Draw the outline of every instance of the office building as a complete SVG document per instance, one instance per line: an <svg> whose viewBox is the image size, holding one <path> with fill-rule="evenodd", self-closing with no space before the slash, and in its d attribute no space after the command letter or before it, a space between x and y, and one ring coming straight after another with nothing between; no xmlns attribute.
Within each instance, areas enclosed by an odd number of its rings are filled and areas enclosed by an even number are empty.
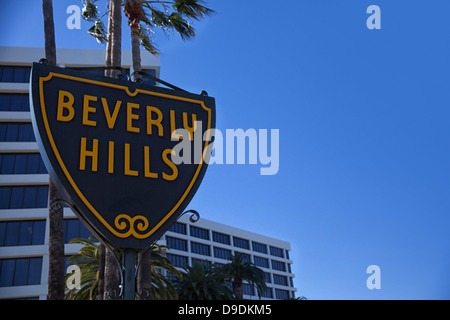
<svg viewBox="0 0 450 320"><path fill-rule="evenodd" d="M239 253L247 257L253 263L265 272L267 291L263 293L261 299L289 299L295 297L296 288L293 283L294 275L291 268L293 262L290 258L289 253L291 249L288 242L283 241L201 218L195 223L190 222L188 215L183 215L160 240L160 244L165 244L170 248L166 254L172 264L178 267L182 267L187 264L191 265L194 260L205 260L212 263L221 264L227 264L229 255ZM259 299L256 289L244 283L244 299Z"/></svg>

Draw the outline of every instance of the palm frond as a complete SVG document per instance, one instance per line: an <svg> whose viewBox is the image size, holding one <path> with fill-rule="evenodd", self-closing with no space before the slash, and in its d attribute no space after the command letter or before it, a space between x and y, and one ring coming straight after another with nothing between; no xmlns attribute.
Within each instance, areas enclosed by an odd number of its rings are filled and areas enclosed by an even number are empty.
<svg viewBox="0 0 450 320"><path fill-rule="evenodd" d="M214 13L214 11L202 5L204 2L200 0L176 0L172 7L177 12L182 15L184 15L189 18L191 18L195 20L199 20L204 18Z"/></svg>
<svg viewBox="0 0 450 320"><path fill-rule="evenodd" d="M94 37L97 41L97 42L101 44L105 44L107 40L107 36L103 22L99 19L97 20L96 20L94 24L88 31L88 33Z"/></svg>
<svg viewBox="0 0 450 320"><path fill-rule="evenodd" d="M144 26L141 23L139 26L139 36L140 42L143 48L149 52L153 54L159 54L159 50L156 48L151 40L151 37L149 28Z"/></svg>
<svg viewBox="0 0 450 320"><path fill-rule="evenodd" d="M174 28L180 35L183 40L188 40L194 38L196 34L195 29L191 26L190 25L188 21L184 19L181 15L176 12L174 12L170 14L169 19L170 26Z"/></svg>
<svg viewBox="0 0 450 320"><path fill-rule="evenodd" d="M83 6L82 11L82 15L83 19L88 20L86 21L94 22L99 19L99 13L97 9L98 7L94 4L98 1L96 0L82 0Z"/></svg>

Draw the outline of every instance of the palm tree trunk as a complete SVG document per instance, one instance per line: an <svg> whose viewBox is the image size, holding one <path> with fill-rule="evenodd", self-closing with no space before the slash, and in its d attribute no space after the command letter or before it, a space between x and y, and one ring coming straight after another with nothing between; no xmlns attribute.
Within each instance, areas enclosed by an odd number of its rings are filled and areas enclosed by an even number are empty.
<svg viewBox="0 0 450 320"><path fill-rule="evenodd" d="M124 8L125 14L129 20L128 24L129 24L131 31L132 61L134 76L134 81L143 78L135 72L141 71L140 43L139 34L139 23L145 16L142 6L141 0L126 0ZM151 298L144 293L146 292L150 292L152 284L151 281L151 253L145 254L145 251L138 254L138 259L141 263L137 273L137 290L141 297L146 298Z"/></svg>
<svg viewBox="0 0 450 320"><path fill-rule="evenodd" d="M56 53L55 36L53 16L53 11L52 0L43 0L42 2L44 22L44 27L45 49L45 55L47 60L50 65L56 65Z"/></svg>
<svg viewBox="0 0 450 320"><path fill-rule="evenodd" d="M48 288L48 300L64 300L64 276L65 270L64 247L63 216L63 206L49 206L49 265ZM48 64L52 65L56 65L56 51L53 12L52 0L43 0L42 2L44 21L45 53ZM58 191L52 180L49 178L49 204L60 198Z"/></svg>
<svg viewBox="0 0 450 320"><path fill-rule="evenodd" d="M111 8L112 6L111 0L109 6L110 11L108 17L108 32L106 46L106 59L105 65L106 67L111 66L112 44L112 20L113 20ZM110 77L111 75L111 71L107 69L106 68L105 73L104 72L105 77Z"/></svg>
<svg viewBox="0 0 450 320"><path fill-rule="evenodd" d="M151 266L151 249L138 253L138 261L141 261L140 264L137 275L137 291L141 299L147 300L151 298L150 294L152 289Z"/></svg>
<svg viewBox="0 0 450 320"><path fill-rule="evenodd" d="M141 71L141 62L140 51L139 30L139 23L135 21L131 26L131 35L132 49L132 53L133 71L137 72ZM134 81L138 80L136 79L141 79L141 77L139 74L135 74L134 77Z"/></svg>
<svg viewBox="0 0 450 320"><path fill-rule="evenodd" d="M106 60L106 66L114 66L121 67L121 25L122 21L121 8L121 0L110 0L110 9L108 27L108 38ZM107 249L105 251L104 277L103 286L103 299L107 300L116 298L113 292L119 289L120 281L120 274L121 270L119 270L116 258L111 250ZM110 71L106 70L104 75L108 76L115 77L117 73L116 71Z"/></svg>
<svg viewBox="0 0 450 320"><path fill-rule="evenodd" d="M112 16L111 25L112 34L111 41L111 65L117 67L121 67L121 50L122 28L122 21L121 0L111 0L111 10L112 8L111 15ZM111 77L117 77L118 71L114 71L111 73Z"/></svg>
<svg viewBox="0 0 450 320"><path fill-rule="evenodd" d="M115 255L109 248L106 248L105 253L104 279L104 295L103 300L118 299L118 295L120 290L119 288L120 284L120 273L121 271L118 266Z"/></svg>
<svg viewBox="0 0 450 320"><path fill-rule="evenodd" d="M64 244L63 213L63 209L62 205L54 205L50 207L49 214L49 264L48 287L48 300L64 300L64 292L65 286L64 281L65 267ZM57 190L55 185L51 179L49 179L49 201L51 205L53 201L60 199L58 190Z"/></svg>
<svg viewBox="0 0 450 320"><path fill-rule="evenodd" d="M235 295L235 299L238 300L243 300L243 282L240 280L234 280L232 284L233 287L233 291Z"/></svg>
<svg viewBox="0 0 450 320"><path fill-rule="evenodd" d="M139 26L140 22L145 16L142 6L141 0L126 0L124 8L125 14L129 19L128 23L130 27L131 31L132 58L133 70L134 72L141 71L140 43L139 36ZM139 75L134 75L134 80L142 78Z"/></svg>
<svg viewBox="0 0 450 320"><path fill-rule="evenodd" d="M99 247L99 257L98 280L99 278L98 285L98 291L97 300L103 300L104 296L105 288L104 282L105 276L105 261L106 249L104 244L100 242ZM112 46L112 22L113 18L110 10L108 17L108 32L106 48L106 59L105 66L111 66ZM105 77L111 77L111 70L105 69ZM112 9L112 5L111 0L109 7L111 11Z"/></svg>
<svg viewBox="0 0 450 320"><path fill-rule="evenodd" d="M137 273L137 288L138 292L143 299L150 299L150 294L152 285L151 276L151 255L149 251L145 255L145 251L138 254L138 258L141 263ZM141 71L140 43L139 40L139 22L135 20L131 26L132 57L133 63L133 72ZM138 74L134 74L134 81L143 78Z"/></svg>
<svg viewBox="0 0 450 320"><path fill-rule="evenodd" d="M99 256L98 277L98 285L97 300L103 300L104 296L104 291L105 285L104 287L105 271L105 254L106 256L105 249L106 251L105 245L101 244L100 242L99 249Z"/></svg>

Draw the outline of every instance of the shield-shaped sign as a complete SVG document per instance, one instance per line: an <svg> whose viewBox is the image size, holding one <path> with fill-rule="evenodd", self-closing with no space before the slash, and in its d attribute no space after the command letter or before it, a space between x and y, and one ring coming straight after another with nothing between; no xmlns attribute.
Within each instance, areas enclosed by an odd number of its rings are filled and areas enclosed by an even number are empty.
<svg viewBox="0 0 450 320"><path fill-rule="evenodd" d="M198 189L207 168L207 157L212 149L211 132L215 125L215 103L213 98L124 80L95 76L73 70L34 63L30 83L30 97L33 126L41 153L50 175L65 200L71 204L79 217L95 235L116 248L146 248L158 239L179 217Z"/></svg>

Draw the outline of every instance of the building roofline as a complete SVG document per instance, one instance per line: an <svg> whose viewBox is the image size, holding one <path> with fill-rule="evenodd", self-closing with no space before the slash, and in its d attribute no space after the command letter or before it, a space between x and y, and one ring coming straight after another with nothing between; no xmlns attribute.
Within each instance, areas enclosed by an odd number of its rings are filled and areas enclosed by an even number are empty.
<svg viewBox="0 0 450 320"><path fill-rule="evenodd" d="M187 223L200 228L207 228L220 233L225 233L239 237L245 238L252 241L257 242L265 243L273 246L282 248L286 249L290 251L291 247L290 242L282 240L268 236L256 233L243 229L235 227L214 221L206 219L201 217L196 223L190 223L188 214L179 217L178 222Z"/></svg>
<svg viewBox="0 0 450 320"><path fill-rule="evenodd" d="M104 49L79 49L57 48L57 61L58 65L83 66L100 65L104 65L106 52ZM24 65L28 65L32 62L38 62L41 58L45 57L45 53L44 48L34 47L18 47L0 46L0 64L5 65L9 64ZM141 63L143 68L151 68L156 69L158 75L159 74L160 64L160 56L151 54L146 51L141 51ZM130 50L122 50L122 67L129 68L132 64L132 56Z"/></svg>

